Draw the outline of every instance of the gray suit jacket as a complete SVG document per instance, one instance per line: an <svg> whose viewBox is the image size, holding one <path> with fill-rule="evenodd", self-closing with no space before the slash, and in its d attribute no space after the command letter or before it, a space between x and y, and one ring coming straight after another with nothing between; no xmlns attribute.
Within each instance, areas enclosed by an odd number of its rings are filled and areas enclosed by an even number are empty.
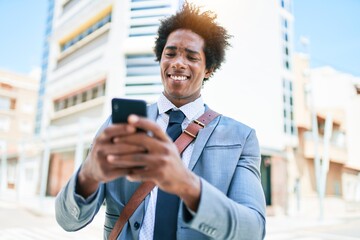
<svg viewBox="0 0 360 240"><path fill-rule="evenodd" d="M254 130L228 117L219 116L203 129L199 133L194 145L193 153L188 167L201 178L201 197L197 213L192 217L181 203L178 218L177 240L226 239L245 239L252 240L263 239L265 234L265 201L260 179L260 154L258 141ZM128 182L125 178L119 178L111 182L101 185L95 195L86 200L75 194L77 172L58 195L56 199L56 218L59 224L67 231L75 231L82 228L91 222L104 201L106 205L106 216L104 228L104 238L106 240L124 206L141 183ZM138 239L140 227L143 220L149 198L148 196L141 204L130 218L118 238L122 240ZM148 107L148 118L155 120L158 114L157 105L153 104ZM112 123L109 118L99 131Z"/></svg>

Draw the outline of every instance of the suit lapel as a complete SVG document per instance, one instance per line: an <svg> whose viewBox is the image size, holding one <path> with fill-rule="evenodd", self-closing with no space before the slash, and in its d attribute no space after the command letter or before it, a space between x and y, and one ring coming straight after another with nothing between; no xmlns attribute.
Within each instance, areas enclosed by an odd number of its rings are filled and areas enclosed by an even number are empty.
<svg viewBox="0 0 360 240"><path fill-rule="evenodd" d="M196 139L195 140L193 151L189 164L188 168L191 170L194 168L209 138L218 124L220 120L221 116L215 119L208 125L203 129L200 130Z"/></svg>
<svg viewBox="0 0 360 240"><path fill-rule="evenodd" d="M196 139L195 140L193 152L190 160L188 168L191 170L194 168L209 138L218 124L220 120L220 117L218 117L215 119L208 125L203 129L200 130ZM157 104L155 103L148 106L148 111L147 111L149 120L150 119L156 121L157 115L158 115L158 111ZM205 106L205 111L209 110L207 105L205 105Z"/></svg>

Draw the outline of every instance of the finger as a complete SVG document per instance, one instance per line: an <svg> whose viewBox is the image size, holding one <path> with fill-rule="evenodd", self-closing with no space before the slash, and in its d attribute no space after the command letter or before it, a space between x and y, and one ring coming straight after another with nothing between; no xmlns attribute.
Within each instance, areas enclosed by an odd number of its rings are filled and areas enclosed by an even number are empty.
<svg viewBox="0 0 360 240"><path fill-rule="evenodd" d="M102 142L111 142L114 137L123 136L124 136L135 133L136 132L136 128L128 124L114 124L110 125L106 128L103 131L99 136L97 139L97 141Z"/></svg>
<svg viewBox="0 0 360 240"><path fill-rule="evenodd" d="M131 182L143 182L144 181L141 177L140 175L140 177L136 176L131 176L128 174L127 176L126 174L126 179Z"/></svg>
<svg viewBox="0 0 360 240"><path fill-rule="evenodd" d="M156 176L156 173L153 171L151 171L146 168L133 168L128 172L127 176L133 179L139 180L143 181L154 180L154 176Z"/></svg>
<svg viewBox="0 0 360 240"><path fill-rule="evenodd" d="M143 129L143 130L152 132L154 137L159 139L162 141L171 141L171 140L163 130L154 122L148 119L142 117L136 116L138 115L131 114L128 119L128 121L129 125L133 126L136 128L138 128Z"/></svg>
<svg viewBox="0 0 360 240"><path fill-rule="evenodd" d="M159 182L158 181L159 175L159 171L155 170L157 169L149 170L149 169L145 167L146 168L134 168L130 169L130 170L126 176L126 178L130 181L151 181L155 183Z"/></svg>
<svg viewBox="0 0 360 240"><path fill-rule="evenodd" d="M154 154L160 154L158 153L167 154L171 152L174 151L178 152L177 148L176 147L171 140L169 142L165 142L159 139L150 136L145 134L133 134L128 136L121 138L120 142L125 143L131 145L135 145L140 146L147 150L147 152Z"/></svg>
<svg viewBox="0 0 360 240"><path fill-rule="evenodd" d="M132 135L139 134L141 136L145 136L148 134L142 131L138 131L134 134L130 134L126 136L120 136L122 137L118 136L120 137L114 137L112 140L113 143L117 143L126 142L125 140L124 142L124 137L130 136Z"/></svg>
<svg viewBox="0 0 360 240"><path fill-rule="evenodd" d="M135 168L136 170L140 170L144 169L148 172L152 172L152 171L156 172L163 168L167 168L171 166L179 165L184 166L180 159L172 158L165 156L161 154L157 154L139 153L141 154L123 155L122 156L116 155L109 155L107 160L113 167L128 168Z"/></svg>
<svg viewBox="0 0 360 240"><path fill-rule="evenodd" d="M147 174L152 174L156 176L156 174L160 169L165 168L171 165L176 164L182 164L181 159L177 162L175 158L173 159L157 154L149 154L142 154L124 155L121 156L117 155L109 155L107 160L113 167L118 168L131 168L135 171L139 171L146 170ZM158 178L162 176L157 176Z"/></svg>
<svg viewBox="0 0 360 240"><path fill-rule="evenodd" d="M129 155L109 155L107 156L107 160L113 167L118 168L148 168L151 163L150 158L151 157L147 155L149 154L133 154Z"/></svg>
<svg viewBox="0 0 360 240"><path fill-rule="evenodd" d="M107 155L111 154L116 155L133 154L138 153L143 153L147 151L145 147L140 145L131 144L123 142L119 143L109 143L103 144L101 150L103 153L103 154Z"/></svg>
<svg viewBox="0 0 360 240"><path fill-rule="evenodd" d="M105 182L107 182L115 179L121 177L127 176L132 170L128 168L114 168L106 172L105 178Z"/></svg>

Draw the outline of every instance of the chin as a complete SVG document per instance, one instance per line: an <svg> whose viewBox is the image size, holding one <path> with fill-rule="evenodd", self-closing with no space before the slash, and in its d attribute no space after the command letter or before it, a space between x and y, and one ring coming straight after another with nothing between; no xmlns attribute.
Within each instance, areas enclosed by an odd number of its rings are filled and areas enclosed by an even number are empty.
<svg viewBox="0 0 360 240"><path fill-rule="evenodd" d="M166 92L164 93L166 97L174 99L179 99L183 98L183 94L182 94L178 92Z"/></svg>

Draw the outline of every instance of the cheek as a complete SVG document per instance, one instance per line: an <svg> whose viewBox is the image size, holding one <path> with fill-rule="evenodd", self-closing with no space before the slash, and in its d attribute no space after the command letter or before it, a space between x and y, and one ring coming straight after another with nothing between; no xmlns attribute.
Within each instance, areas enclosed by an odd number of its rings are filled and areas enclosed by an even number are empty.
<svg viewBox="0 0 360 240"><path fill-rule="evenodd" d="M205 78L206 77L205 70L202 70L204 69L200 67L198 68L193 68L192 71L194 74L194 76L196 79L197 84L202 84L203 78Z"/></svg>
<svg viewBox="0 0 360 240"><path fill-rule="evenodd" d="M162 60L161 60L159 65L161 70L163 70L165 66L165 62Z"/></svg>

